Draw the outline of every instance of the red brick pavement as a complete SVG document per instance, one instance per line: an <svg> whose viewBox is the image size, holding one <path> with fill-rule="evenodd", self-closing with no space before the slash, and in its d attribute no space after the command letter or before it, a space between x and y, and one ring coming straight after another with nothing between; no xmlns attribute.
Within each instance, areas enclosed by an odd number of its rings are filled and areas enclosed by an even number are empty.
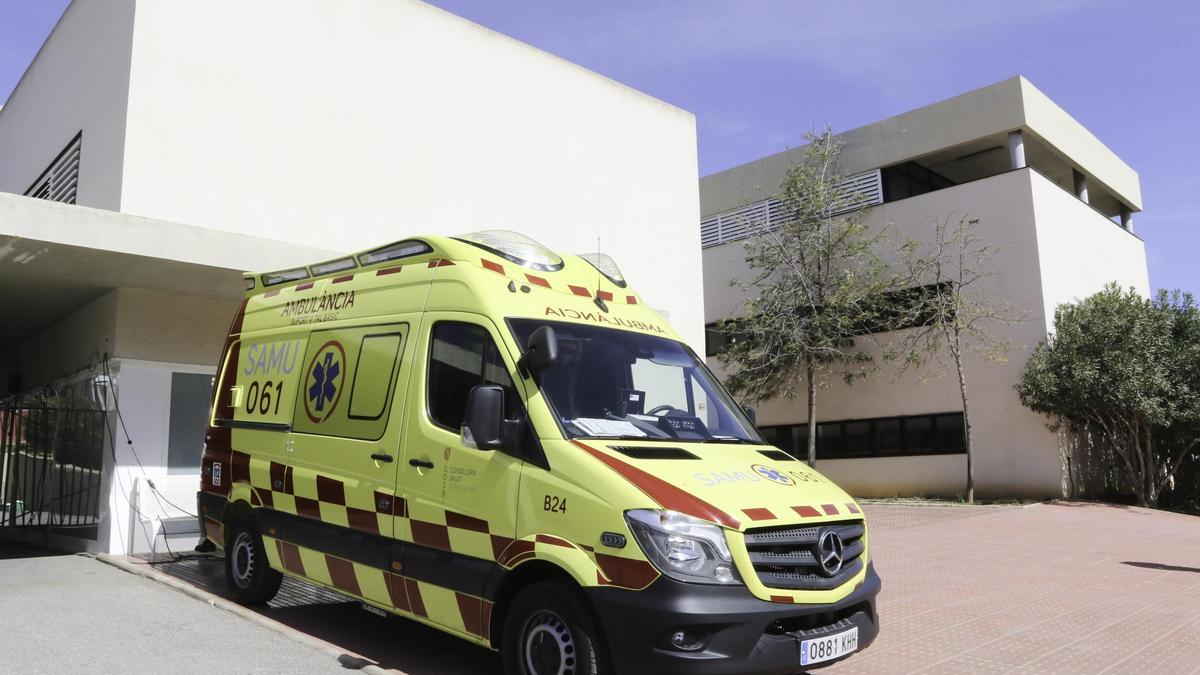
<svg viewBox="0 0 1200 675"><path fill-rule="evenodd" d="M884 582L879 604L882 632L875 644L864 652L820 672L834 675L913 673L1139 673L1200 674L1200 518L1143 509L1094 504L1056 503L1017 508L867 505L874 562Z"/></svg>

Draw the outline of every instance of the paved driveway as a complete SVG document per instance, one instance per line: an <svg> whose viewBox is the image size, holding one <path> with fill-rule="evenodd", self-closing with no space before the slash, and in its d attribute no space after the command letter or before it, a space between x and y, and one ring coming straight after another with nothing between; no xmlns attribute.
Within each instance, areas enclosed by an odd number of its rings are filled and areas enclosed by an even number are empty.
<svg viewBox="0 0 1200 675"><path fill-rule="evenodd" d="M0 541L0 673L297 673L332 674L345 672L334 657L269 629L251 623L231 613L220 611L167 587L83 556L51 554Z"/></svg>
<svg viewBox="0 0 1200 675"><path fill-rule="evenodd" d="M1084 504L1058 504L1006 508L867 504L874 555L884 586L880 601L882 635L870 649L822 672L830 675L880 673L1200 673L1200 518L1129 508ZM0 652L0 659L16 657L22 672L39 672L68 664L97 669L119 652L129 673L157 671L170 653L173 670L187 671L203 663L215 672L277 671L326 673L338 668L330 652L310 648L146 580L82 558L69 557L70 565L55 563L41 572L0 560L0 634L23 647ZM339 595L288 580L278 599L259 612L289 630L296 630L330 644L334 651L358 654L387 668L418 675L497 672L500 664L492 653L407 620L373 616ZM220 593L222 568L216 560L193 560L157 567L176 577ZM37 622L16 621L32 611ZM0 672L12 665L0 660Z"/></svg>
<svg viewBox="0 0 1200 675"><path fill-rule="evenodd" d="M868 651L824 672L841 675L876 673L1161 673L1182 674L1200 672L1200 518L1141 509L1089 504L1056 503L1017 508L868 506L877 568L884 582L880 603L882 635Z"/></svg>

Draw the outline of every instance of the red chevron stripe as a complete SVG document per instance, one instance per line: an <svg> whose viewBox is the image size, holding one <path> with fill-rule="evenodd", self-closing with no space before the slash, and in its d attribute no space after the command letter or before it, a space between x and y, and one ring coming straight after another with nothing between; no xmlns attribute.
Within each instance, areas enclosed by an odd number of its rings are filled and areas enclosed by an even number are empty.
<svg viewBox="0 0 1200 675"><path fill-rule="evenodd" d="M572 440L573 444L587 452L608 466L666 509L673 510L737 530L740 526L739 521L707 502L658 477L604 453L576 440Z"/></svg>

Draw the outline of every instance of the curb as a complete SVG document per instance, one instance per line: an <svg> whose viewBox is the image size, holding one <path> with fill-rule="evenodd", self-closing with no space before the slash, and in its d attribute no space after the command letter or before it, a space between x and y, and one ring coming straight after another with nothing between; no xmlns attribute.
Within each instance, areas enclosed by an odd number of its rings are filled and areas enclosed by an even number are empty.
<svg viewBox="0 0 1200 675"><path fill-rule="evenodd" d="M179 591L184 594L235 615L327 654L345 668L373 675L394 675L399 671L385 670L373 661L275 621L257 612L158 571L150 563L134 563L125 556L116 556L105 553L96 553L94 559L131 574L137 575Z"/></svg>
<svg viewBox="0 0 1200 675"><path fill-rule="evenodd" d="M956 508L961 507L973 509L999 509L1026 508L1043 503L1036 501L1025 503L982 503L968 504L964 502L953 502L946 500L914 500L879 498L861 498L857 500L860 505L895 506L901 506L921 508Z"/></svg>

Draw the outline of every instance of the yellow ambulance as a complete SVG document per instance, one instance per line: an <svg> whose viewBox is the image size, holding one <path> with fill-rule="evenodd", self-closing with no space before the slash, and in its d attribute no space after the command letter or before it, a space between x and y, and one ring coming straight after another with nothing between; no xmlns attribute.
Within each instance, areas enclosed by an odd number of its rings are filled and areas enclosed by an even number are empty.
<svg viewBox="0 0 1200 675"><path fill-rule="evenodd" d="M878 580L871 563L864 515L851 497L807 465L764 443L751 420L659 314L633 290L607 255L560 255L517 233L493 230L456 237L422 236L312 266L246 276L246 297L236 313L224 348L204 450L198 505L203 533L225 553L227 582L239 602L262 603L274 596L284 574L338 590L375 609L399 614L500 652L506 672L536 675L571 673L789 673L831 663L867 646L876 637Z"/></svg>

